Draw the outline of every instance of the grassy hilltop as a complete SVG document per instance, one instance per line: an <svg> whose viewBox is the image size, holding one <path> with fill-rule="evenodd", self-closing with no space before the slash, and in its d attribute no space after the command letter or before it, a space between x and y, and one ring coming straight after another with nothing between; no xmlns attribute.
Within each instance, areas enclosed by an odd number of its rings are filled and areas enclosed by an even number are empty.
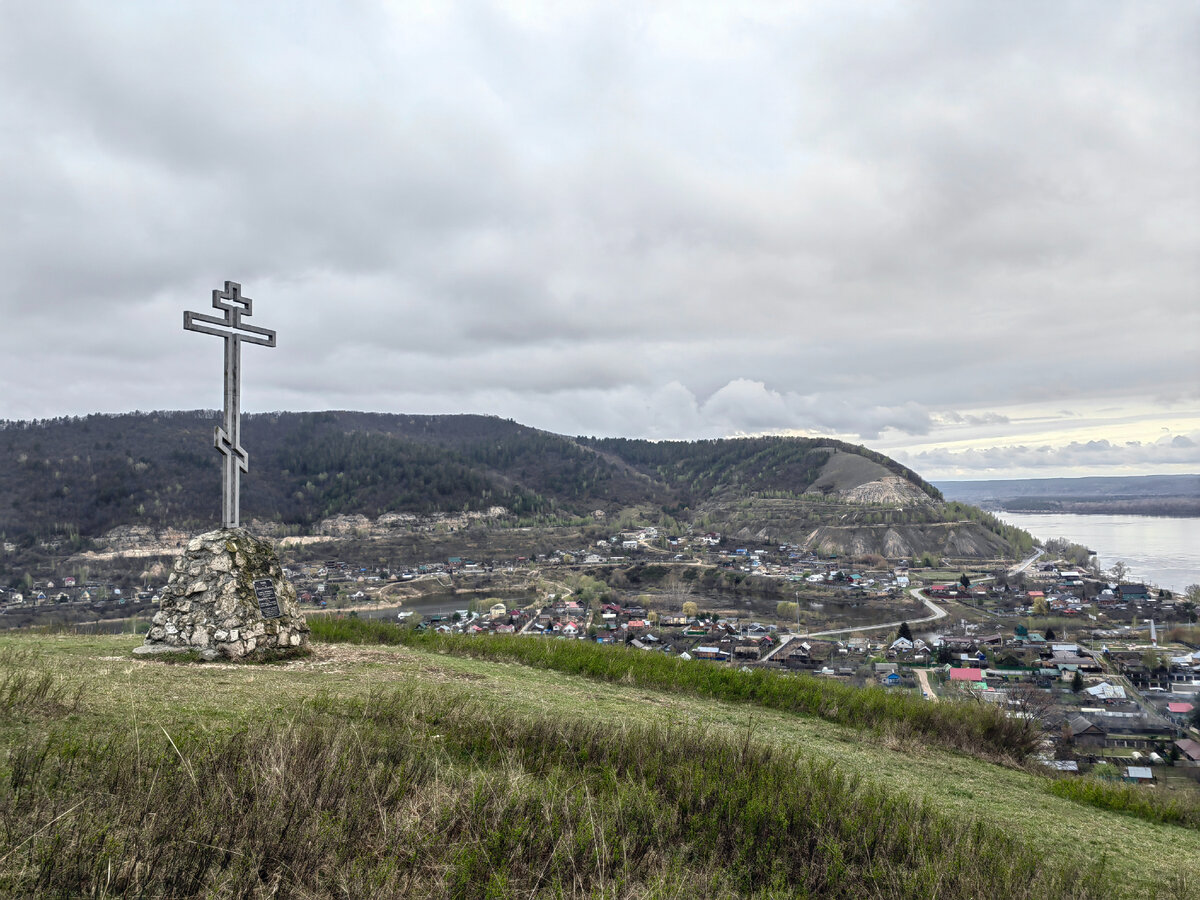
<svg viewBox="0 0 1200 900"><path fill-rule="evenodd" d="M549 655L519 663L467 642L402 645L317 643L311 656L276 665L178 664L133 659L134 636L21 635L0 635L0 725L6 742L0 791L0 893L17 896L727 897L1195 897L1200 831L1096 809L1052 795L1050 780L1018 765L988 761L987 728L952 749L935 733L904 725L907 706L829 693L807 714L771 702L786 689L731 671L718 693L708 672L662 690L632 671L616 676L632 652L607 648L567 675Z"/></svg>

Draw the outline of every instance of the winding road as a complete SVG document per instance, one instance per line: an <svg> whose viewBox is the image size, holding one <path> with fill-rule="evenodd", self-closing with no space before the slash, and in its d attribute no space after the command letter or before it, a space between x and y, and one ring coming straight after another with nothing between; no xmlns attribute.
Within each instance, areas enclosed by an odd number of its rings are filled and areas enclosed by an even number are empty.
<svg viewBox="0 0 1200 900"><path fill-rule="evenodd" d="M911 625L939 620L947 616L947 611L935 603L923 594L923 588L912 588L909 593L914 597L919 600L931 611L931 615L916 619L907 619L890 622L828 630L797 635L791 635L785 636L778 646L763 658L765 662L773 657L793 640L870 631L899 627L904 621Z"/></svg>

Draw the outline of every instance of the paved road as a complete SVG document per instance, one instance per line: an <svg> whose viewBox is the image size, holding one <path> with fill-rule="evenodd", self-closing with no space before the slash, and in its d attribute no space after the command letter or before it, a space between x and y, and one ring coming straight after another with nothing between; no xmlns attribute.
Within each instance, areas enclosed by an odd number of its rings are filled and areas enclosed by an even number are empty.
<svg viewBox="0 0 1200 900"><path fill-rule="evenodd" d="M779 644L763 657L762 661L767 661L771 659L793 640L798 639L799 635L790 634L782 636Z"/></svg>
<svg viewBox="0 0 1200 900"><path fill-rule="evenodd" d="M1035 561L1044 554L1045 551L1040 549L1036 551L1027 559L1013 567L1008 572L1009 576L1014 576L1023 571Z"/></svg>

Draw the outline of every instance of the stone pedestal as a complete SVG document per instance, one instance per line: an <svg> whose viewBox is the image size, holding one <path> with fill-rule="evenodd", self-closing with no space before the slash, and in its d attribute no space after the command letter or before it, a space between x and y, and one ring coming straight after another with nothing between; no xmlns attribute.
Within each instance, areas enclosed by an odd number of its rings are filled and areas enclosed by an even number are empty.
<svg viewBox="0 0 1200 900"><path fill-rule="evenodd" d="M295 649L307 644L309 629L297 605L295 589L285 580L274 547L240 528L215 530L191 539L184 553L176 562L145 643L133 651L140 655L167 652L198 651L204 659L237 659L257 651Z"/></svg>

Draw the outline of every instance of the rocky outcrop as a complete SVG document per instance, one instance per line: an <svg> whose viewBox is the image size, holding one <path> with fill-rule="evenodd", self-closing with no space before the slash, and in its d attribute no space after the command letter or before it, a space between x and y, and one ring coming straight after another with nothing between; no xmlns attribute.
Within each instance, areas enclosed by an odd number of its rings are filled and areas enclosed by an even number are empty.
<svg viewBox="0 0 1200 900"><path fill-rule="evenodd" d="M946 558L988 560L1006 556L1012 550L1003 539L976 522L892 526L820 526L807 533L801 543L807 549L851 556L877 554L892 559L910 558L930 553Z"/></svg>
<svg viewBox="0 0 1200 900"><path fill-rule="evenodd" d="M124 525L112 529L96 540L96 545L101 549L81 552L72 556L70 562L75 565L86 565L93 562L124 558L132 558L179 555L188 539L187 533L171 528L156 529L143 525Z"/></svg>
<svg viewBox="0 0 1200 900"><path fill-rule="evenodd" d="M849 502L906 506L929 506L932 500L914 484L897 476L887 476L878 480L865 483L841 492L841 497Z"/></svg>
<svg viewBox="0 0 1200 900"><path fill-rule="evenodd" d="M257 651L295 649L307 644L309 629L297 605L295 589L285 579L273 546L242 529L220 529L190 539L183 554L176 561L144 645L133 651L140 655L173 651L198 651L205 659L237 659Z"/></svg>

